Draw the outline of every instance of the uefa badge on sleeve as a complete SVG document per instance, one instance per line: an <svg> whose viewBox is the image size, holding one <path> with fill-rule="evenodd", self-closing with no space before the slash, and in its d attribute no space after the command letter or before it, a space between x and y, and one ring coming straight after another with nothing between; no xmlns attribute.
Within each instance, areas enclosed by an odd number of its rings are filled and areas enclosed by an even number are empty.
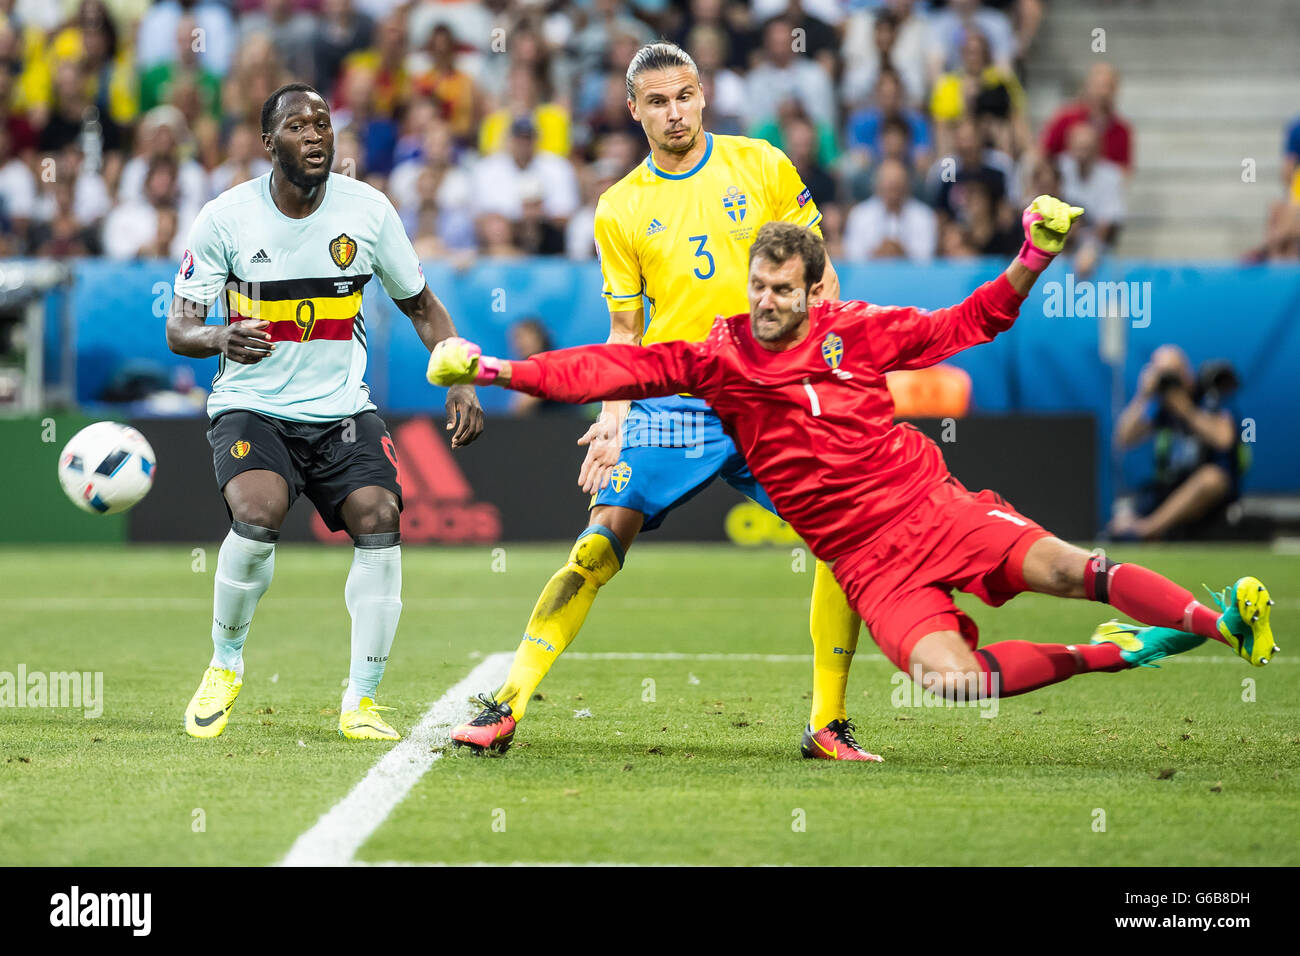
<svg viewBox="0 0 1300 956"><path fill-rule="evenodd" d="M195 270L195 261L192 253L189 249L185 249L181 261L180 267L178 273L183 279L191 279Z"/></svg>

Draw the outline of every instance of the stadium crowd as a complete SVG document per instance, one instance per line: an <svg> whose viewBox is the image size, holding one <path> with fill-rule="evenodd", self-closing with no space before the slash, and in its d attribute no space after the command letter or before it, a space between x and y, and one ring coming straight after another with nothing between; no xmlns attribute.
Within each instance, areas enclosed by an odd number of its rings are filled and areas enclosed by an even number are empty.
<svg viewBox="0 0 1300 956"><path fill-rule="evenodd" d="M381 187L394 202L420 256L468 263L478 256L560 255L593 258L592 219L597 196L646 156L645 136L627 112L624 72L637 46L663 36L682 45L698 62L707 103L707 129L765 137L789 154L825 215L823 227L833 260L1010 255L1019 247L1019 209L1034 195L1051 192L1090 210L1074 249L1081 273L1114 239L1124 220L1124 185L1133 157L1131 129L1114 108L1118 76L1100 61L1087 76L1076 101L1064 105L1040 131L1031 130L1026 111L1025 58L1044 14L1043 0L748 0L439 0L21 0L0 0L0 255L178 257L197 210L220 191L269 170L260 139L260 104L277 85L294 80L312 83L331 103L336 131L336 169Z"/></svg>

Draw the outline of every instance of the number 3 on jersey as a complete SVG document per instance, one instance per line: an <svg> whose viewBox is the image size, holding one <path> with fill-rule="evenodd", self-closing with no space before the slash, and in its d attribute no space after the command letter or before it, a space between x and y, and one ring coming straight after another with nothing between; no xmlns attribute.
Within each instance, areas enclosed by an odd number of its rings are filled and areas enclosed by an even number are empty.
<svg viewBox="0 0 1300 956"><path fill-rule="evenodd" d="M698 265L694 270L695 277L701 280L711 278L715 273L715 263L712 254L704 248L709 236L701 235L688 237L689 241L696 243L695 254L696 258L704 258L707 263L707 271L702 272Z"/></svg>

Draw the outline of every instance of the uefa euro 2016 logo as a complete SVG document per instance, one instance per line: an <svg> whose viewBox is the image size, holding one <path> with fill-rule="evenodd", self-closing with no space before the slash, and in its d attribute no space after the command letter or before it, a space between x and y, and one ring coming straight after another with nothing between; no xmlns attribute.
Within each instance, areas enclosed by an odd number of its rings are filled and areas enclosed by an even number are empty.
<svg viewBox="0 0 1300 956"><path fill-rule="evenodd" d="M843 353L843 342L841 337L831 331L821 343L821 354L830 368L837 369L842 361Z"/></svg>
<svg viewBox="0 0 1300 956"><path fill-rule="evenodd" d="M746 194L740 191L738 187L733 185L729 187L722 199L723 208L733 222L742 222L745 216L747 204Z"/></svg>

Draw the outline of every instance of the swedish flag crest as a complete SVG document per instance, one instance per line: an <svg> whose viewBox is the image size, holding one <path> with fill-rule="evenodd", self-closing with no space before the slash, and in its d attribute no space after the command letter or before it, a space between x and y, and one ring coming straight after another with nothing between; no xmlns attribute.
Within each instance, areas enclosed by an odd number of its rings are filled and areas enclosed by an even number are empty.
<svg viewBox="0 0 1300 956"><path fill-rule="evenodd" d="M728 187L726 192L722 198L722 204L730 219L734 222L742 222L745 217L747 202L747 195L734 185Z"/></svg>
<svg viewBox="0 0 1300 956"><path fill-rule="evenodd" d="M830 368L837 369L841 363L844 349L842 338L833 332L829 332L821 344L821 354Z"/></svg>
<svg viewBox="0 0 1300 956"><path fill-rule="evenodd" d="M631 467L624 461L619 461L612 470L610 474L611 482L616 493L621 493L627 485L630 479L632 471Z"/></svg>

